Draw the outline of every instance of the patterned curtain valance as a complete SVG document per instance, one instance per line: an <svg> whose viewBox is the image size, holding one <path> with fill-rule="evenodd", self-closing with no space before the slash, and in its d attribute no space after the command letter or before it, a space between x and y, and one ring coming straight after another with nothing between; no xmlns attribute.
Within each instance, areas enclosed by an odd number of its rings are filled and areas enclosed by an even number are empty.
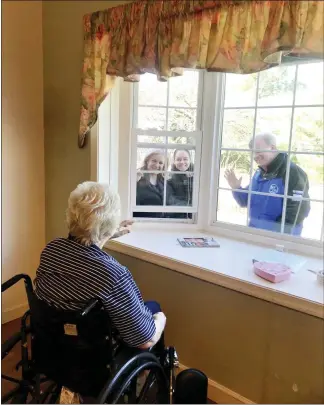
<svg viewBox="0 0 324 405"><path fill-rule="evenodd" d="M79 147L83 146L86 134L96 121L98 107L113 85L115 76L119 76L128 81L139 81L140 75L146 72L155 73L160 80L166 80L170 77L182 74L182 68L196 68L219 72L248 73L256 72L279 64L282 52L301 57L323 58L324 53L323 30L324 1L228 1L206 0L142 0L136 2L86 15L84 19L84 50L81 116L79 138Z"/></svg>

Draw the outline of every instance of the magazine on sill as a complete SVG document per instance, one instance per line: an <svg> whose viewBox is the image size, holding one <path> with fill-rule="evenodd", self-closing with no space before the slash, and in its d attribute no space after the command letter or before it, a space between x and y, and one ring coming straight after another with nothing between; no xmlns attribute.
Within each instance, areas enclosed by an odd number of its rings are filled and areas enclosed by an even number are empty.
<svg viewBox="0 0 324 405"><path fill-rule="evenodd" d="M188 248L195 247L199 248L214 247L220 247L219 243L213 238L211 237L200 237L196 238L179 238L177 239L179 243L182 247L190 247Z"/></svg>

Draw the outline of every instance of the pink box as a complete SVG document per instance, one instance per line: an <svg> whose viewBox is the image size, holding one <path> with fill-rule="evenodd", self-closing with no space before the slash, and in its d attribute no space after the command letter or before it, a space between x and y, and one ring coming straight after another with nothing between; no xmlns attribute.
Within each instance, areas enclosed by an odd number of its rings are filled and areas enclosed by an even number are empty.
<svg viewBox="0 0 324 405"><path fill-rule="evenodd" d="M255 262L253 266L254 272L259 276L271 282L276 283L289 279L291 275L291 269L287 266L283 264L277 263L259 262Z"/></svg>

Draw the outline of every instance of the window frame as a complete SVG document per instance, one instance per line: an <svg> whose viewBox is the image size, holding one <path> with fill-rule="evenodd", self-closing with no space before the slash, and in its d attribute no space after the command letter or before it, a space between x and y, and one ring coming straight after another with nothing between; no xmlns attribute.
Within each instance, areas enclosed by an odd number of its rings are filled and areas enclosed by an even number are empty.
<svg viewBox="0 0 324 405"><path fill-rule="evenodd" d="M285 182L285 190L284 195L277 196L277 198L283 198L283 216L281 222L281 229L280 233L253 228L251 228L247 225L232 224L217 220L218 194L219 190L233 191L229 188L224 188L219 186L219 172L221 156L223 150L246 152L251 153L251 162L256 149L222 148L222 136L215 136L214 140L215 144L213 159L212 180L213 189L211 193L211 198L209 222L209 229L215 228L219 228L230 234L233 231L238 231L247 234L256 235L251 239L255 240L259 236L274 239L280 241L296 243L298 246L305 245L323 250L324 230L324 217L321 228L321 239L319 240L298 237L284 233L287 200L294 197L288 195L288 185L290 170L291 155L320 155L324 156L323 152L319 153L303 151L292 151L291 147L293 136L294 113L295 108L310 107L324 107L318 104L310 105L300 105L295 103L297 86L298 72L298 64L295 71L293 94L293 99L291 104L283 106L258 106L259 74L257 80L255 106L225 107L225 95L226 73L217 73L218 78L216 87L217 99L215 104L215 108L218 114L218 118L215 124L217 133L222 134L223 130L223 118L225 109L253 109L255 114L254 117L252 142L255 139L257 114L258 109L269 108L288 108L292 109L291 116L289 142L287 150L279 151L288 154ZM251 195L255 194L262 195L267 193L254 192L251 190L253 171L253 166L251 163L250 168L250 178L249 187L246 193L248 194L247 221L251 200ZM302 200L321 203L324 209L324 201L310 198L302 198ZM240 190L233 190L240 192Z"/></svg>
<svg viewBox="0 0 324 405"><path fill-rule="evenodd" d="M167 222L175 222L196 223L196 219L199 209L200 168L201 164L202 139L203 135L202 126L203 97L204 75L204 71L198 71L199 78L197 93L197 107L180 107L169 104L169 98L170 86L168 81L166 95L167 100L166 105L145 105L137 103L139 99L139 83L133 83L133 90L132 117L131 137L130 141L131 145L131 168L130 181L131 185L130 194L131 205L130 216L134 212L151 212L174 213L192 213L194 217L190 220L162 218L159 220ZM188 138L195 138L195 144L184 144L180 146L184 149L195 150L195 155L193 177L193 197L191 206L140 206L136 205L136 187L137 181L136 176L138 168L137 165L137 148L159 149L164 151L166 157L168 149L176 149L180 145L175 143L169 143L168 138L178 136ZM138 128L138 107L159 108L166 110L166 127L164 130L152 129L144 129ZM196 110L196 128L192 131L174 131L168 130L168 110L171 109ZM165 143L162 144L150 142L144 143L138 142L137 137L140 135L154 136L158 135L165 138ZM151 221L155 222L157 218L136 218L137 221ZM165 174L174 173L170 170L165 170ZM166 196L166 187L164 187L164 199ZM190 71L197 71L193 69L184 69ZM167 180L165 177L165 185Z"/></svg>
<svg viewBox="0 0 324 405"><path fill-rule="evenodd" d="M182 220L177 221L153 218L149 221L158 223L159 229L175 229L175 222L177 222L176 227L181 232L204 231L247 242L275 248L280 250L291 251L317 256L323 256L323 242L254 228L217 221L215 222L215 218L219 177L218 173L221 137L217 136L222 129L222 99L224 84L223 73L214 73L201 71L203 78L202 82L201 121L202 140L201 145L201 162L200 169L197 222L193 224ZM109 181L112 186L117 189L121 197L123 218L130 218L132 213L131 194L131 161L134 84L118 78L114 87L105 101L99 109L98 122L91 131L90 153L91 157L91 180L96 181ZM115 156L113 161L118 165L118 170L110 171L109 177L99 174L108 169L106 164L101 164L103 156ZM111 121L109 131L103 129L100 121L109 111ZM111 139L108 147L106 142L100 141L108 135ZM210 88L215 88L214 92L210 92Z"/></svg>

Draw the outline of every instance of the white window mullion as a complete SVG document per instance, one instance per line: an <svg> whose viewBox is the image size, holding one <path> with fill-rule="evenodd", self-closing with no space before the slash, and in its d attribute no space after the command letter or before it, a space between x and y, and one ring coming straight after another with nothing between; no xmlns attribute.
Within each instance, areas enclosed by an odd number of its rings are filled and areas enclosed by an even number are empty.
<svg viewBox="0 0 324 405"><path fill-rule="evenodd" d="M166 118L165 129L168 130L168 126L169 112L169 101L170 85L170 78L167 82L167 97L166 114Z"/></svg>
<svg viewBox="0 0 324 405"><path fill-rule="evenodd" d="M255 150L254 145L256 133L256 127L258 108L259 86L260 77L260 73L258 73L257 78L256 89L255 110L254 120L253 127L252 143L251 145L252 147L250 151L250 161L251 159L250 168L250 173L249 175L250 179L248 193L248 197L247 210L246 214L247 222L246 224L248 227L250 218L251 196L252 187L253 171L253 165Z"/></svg>
<svg viewBox="0 0 324 405"><path fill-rule="evenodd" d="M136 205L136 201L137 179L137 175L138 171L137 162L137 138L138 137L134 136L134 132L132 132L131 141L131 157L130 180L130 202L131 200L129 216L130 218L132 215L133 209Z"/></svg>
<svg viewBox="0 0 324 405"><path fill-rule="evenodd" d="M136 170L134 174L131 159L132 158L131 151L133 139L131 135L131 129L134 121L137 121L137 114L133 107L133 101L134 93L136 90L136 86L131 83L125 82L120 79L119 106L119 149L118 158L119 162L118 171L118 191L122 202L121 211L122 218L125 219L130 218L131 214L131 188L133 184L133 176L136 180Z"/></svg>
<svg viewBox="0 0 324 405"><path fill-rule="evenodd" d="M205 201L209 201L208 209L204 211L208 213L208 218L206 222L207 226L217 224L218 193L222 138L221 136L223 128L223 112L225 100L225 74L221 73L207 73L206 84L204 88L206 97L204 99L205 102L203 127L204 129L204 149L202 157L202 163L206 169L201 171L207 178L206 190L207 194L203 197ZM202 175L202 181L205 182L205 180ZM213 93L210 88L215 89Z"/></svg>
<svg viewBox="0 0 324 405"><path fill-rule="evenodd" d="M164 168L164 180L163 199L163 206L165 206L167 205L166 198L167 187L168 173L168 153L167 155L168 148L167 150L168 142L168 137L166 137L166 143L164 151L165 167Z"/></svg>
<svg viewBox="0 0 324 405"><path fill-rule="evenodd" d="M195 159L194 170L193 180L192 201L192 207L196 210L193 212L198 212L199 208L199 194L201 189L200 186L201 161L202 159L201 153L202 149L201 147L202 145L202 134L200 131L199 136L196 137Z"/></svg>
<svg viewBox="0 0 324 405"><path fill-rule="evenodd" d="M196 136L200 136L201 132L200 130L194 131L165 131L153 129L132 128L132 132L134 136L140 135L155 136L168 137L166 136L172 137L176 136L181 137L191 137L195 138ZM177 145L179 144L175 144L173 145Z"/></svg>
<svg viewBox="0 0 324 405"><path fill-rule="evenodd" d="M137 107L135 102L132 102L131 108L132 112L132 123L131 128L137 128L138 126L138 107ZM133 86L133 100L138 100L139 98L139 83L134 83Z"/></svg>
<svg viewBox="0 0 324 405"><path fill-rule="evenodd" d="M285 181L284 196L283 207L281 223L281 234L285 233L286 210L287 206L287 202L288 190L290 170L291 156L291 150L293 131L294 118L295 108L295 103L297 86L298 74L298 64L296 67L295 74L293 92L293 98L291 118L290 127L289 141L288 148L287 164L286 171Z"/></svg>
<svg viewBox="0 0 324 405"><path fill-rule="evenodd" d="M133 205L132 207L132 211L135 212L151 212L176 213L196 213L196 210L197 211L195 207L185 206L166 206L158 205L160 206L154 205L155 206L143 205Z"/></svg>
<svg viewBox="0 0 324 405"><path fill-rule="evenodd" d="M198 145L188 144L183 144L179 145L179 144L168 143L168 136L166 139L166 143L159 143L141 142L137 142L137 147L142 148L147 148L166 149L175 149L180 146L182 148L180 149L191 150L195 150L197 146ZM170 136L178 136L176 132L172 132L171 134L170 132ZM140 131L138 131L138 134L140 134Z"/></svg>
<svg viewBox="0 0 324 405"><path fill-rule="evenodd" d="M206 74L207 73L201 70L199 72L198 99L197 100L197 113L196 126L196 130L202 130L203 111L205 107L204 98L204 79Z"/></svg>

